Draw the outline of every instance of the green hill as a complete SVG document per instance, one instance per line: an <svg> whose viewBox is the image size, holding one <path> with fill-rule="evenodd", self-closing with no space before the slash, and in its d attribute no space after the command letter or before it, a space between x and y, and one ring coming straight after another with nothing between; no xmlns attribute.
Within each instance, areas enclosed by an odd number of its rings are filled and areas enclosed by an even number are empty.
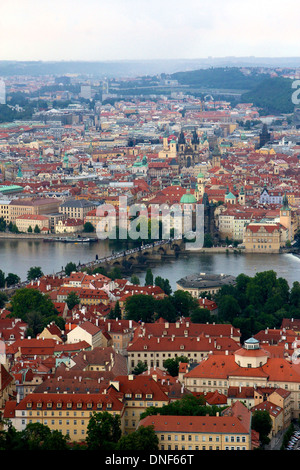
<svg viewBox="0 0 300 470"><path fill-rule="evenodd" d="M213 68L194 70L195 71L178 72L171 75L171 78L177 80L182 85L188 85L194 87L237 90L246 90L253 89L253 87L261 82L264 78L263 74L259 74L255 71L251 70L249 74L244 74L239 68L231 67L221 67L219 68Z"/></svg>
<svg viewBox="0 0 300 470"><path fill-rule="evenodd" d="M241 102L250 102L259 107L262 108L261 114L270 114L293 113L294 109L294 105L292 102L292 94L294 91L292 88L292 80L280 77L275 77L265 79L251 90L243 94L241 97Z"/></svg>

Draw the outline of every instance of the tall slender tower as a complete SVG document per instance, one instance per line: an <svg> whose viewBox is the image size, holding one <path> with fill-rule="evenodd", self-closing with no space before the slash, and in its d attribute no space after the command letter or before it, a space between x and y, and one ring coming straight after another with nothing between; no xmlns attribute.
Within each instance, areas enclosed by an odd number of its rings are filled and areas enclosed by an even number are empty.
<svg viewBox="0 0 300 470"><path fill-rule="evenodd" d="M287 239L290 241L294 240L293 239L292 226L292 218L291 209L289 205L287 197L285 192L285 194L283 198L283 204L280 210L280 224L287 228L288 230L288 234Z"/></svg>

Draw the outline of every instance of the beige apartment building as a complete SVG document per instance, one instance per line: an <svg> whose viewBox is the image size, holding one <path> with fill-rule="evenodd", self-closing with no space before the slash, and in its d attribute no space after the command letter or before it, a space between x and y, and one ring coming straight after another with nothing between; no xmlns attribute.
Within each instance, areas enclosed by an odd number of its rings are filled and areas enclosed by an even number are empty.
<svg viewBox="0 0 300 470"><path fill-rule="evenodd" d="M50 231L50 224L49 219L47 216L31 214L25 214L21 216L20 216L15 219L15 223L20 232L28 232L30 226L33 232L36 226L41 230L45 229L49 231Z"/></svg>
<svg viewBox="0 0 300 470"><path fill-rule="evenodd" d="M16 219L21 216L26 214L39 215L43 215L58 212L59 205L59 201L54 198L25 198L11 201L8 207L8 221L15 223Z"/></svg>
<svg viewBox="0 0 300 470"><path fill-rule="evenodd" d="M8 222L9 224L9 208L10 200L8 200L2 199L4 200L0 200L0 218L4 217L3 218L7 224Z"/></svg>
<svg viewBox="0 0 300 470"><path fill-rule="evenodd" d="M241 402L237 402L222 415L210 416L162 416L158 415L145 417L140 423L139 426L153 426L159 441L159 450L166 451L174 451L223 450L252 450L251 431L251 413Z"/></svg>
<svg viewBox="0 0 300 470"><path fill-rule="evenodd" d="M190 363L199 363L211 353L214 351L226 353L234 351L239 348L239 344L234 339L226 337L213 338L201 336L195 337L177 337L173 335L169 337L154 337L150 335L147 337L140 337L127 347L128 357L128 367L131 372L137 366L139 362L143 362L148 368L156 367L164 370L164 361L168 359L174 359L182 356L187 357Z"/></svg>
<svg viewBox="0 0 300 470"><path fill-rule="evenodd" d="M22 431L29 423L40 423L49 427L51 431L56 430L60 431L63 435L69 436L71 441L76 442L85 440L87 436L87 429L90 419L94 412L101 412L105 411L115 416L120 416L122 432L124 428L124 404L113 388L102 394L44 393L33 393L28 395L15 406L14 414L11 416L10 421L17 431Z"/></svg>
<svg viewBox="0 0 300 470"><path fill-rule="evenodd" d="M84 199L73 199L75 200L70 200L66 201L62 204L59 207L59 212L63 214L64 214L65 218L75 219L79 219L84 220L88 212L89 212L97 207L95 203L88 201Z"/></svg>

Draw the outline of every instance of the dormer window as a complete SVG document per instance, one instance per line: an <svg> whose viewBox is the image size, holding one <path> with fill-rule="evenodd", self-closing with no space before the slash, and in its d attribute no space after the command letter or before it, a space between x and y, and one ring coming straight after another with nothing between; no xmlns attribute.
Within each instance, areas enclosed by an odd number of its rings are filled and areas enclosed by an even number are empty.
<svg viewBox="0 0 300 470"><path fill-rule="evenodd" d="M100 403L97 403L97 407L98 409L102 409L102 402L98 402Z"/></svg>
<svg viewBox="0 0 300 470"><path fill-rule="evenodd" d="M67 405L68 410L69 409L72 408L72 402L68 402Z"/></svg>
<svg viewBox="0 0 300 470"><path fill-rule="evenodd" d="M42 402L38 402L37 404L37 408L42 408Z"/></svg>
<svg viewBox="0 0 300 470"><path fill-rule="evenodd" d="M52 407L52 402L47 402L47 409L51 409Z"/></svg>

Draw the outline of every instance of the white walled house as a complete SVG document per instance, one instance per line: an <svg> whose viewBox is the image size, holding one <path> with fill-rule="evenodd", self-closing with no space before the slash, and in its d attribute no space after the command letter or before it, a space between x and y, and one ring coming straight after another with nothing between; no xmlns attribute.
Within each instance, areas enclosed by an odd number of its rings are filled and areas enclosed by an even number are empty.
<svg viewBox="0 0 300 470"><path fill-rule="evenodd" d="M71 344L76 343L82 341L86 341L93 348L102 346L102 330L95 325L88 321L87 321L79 325L67 334L67 343Z"/></svg>

